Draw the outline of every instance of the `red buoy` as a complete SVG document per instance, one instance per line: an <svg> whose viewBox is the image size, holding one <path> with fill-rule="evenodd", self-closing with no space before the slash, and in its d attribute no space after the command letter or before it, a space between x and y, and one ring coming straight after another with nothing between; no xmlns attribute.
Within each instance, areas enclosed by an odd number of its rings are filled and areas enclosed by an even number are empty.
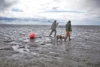
<svg viewBox="0 0 100 67"><path fill-rule="evenodd" d="M30 39L34 39L35 38L35 34L34 33L30 33L29 35Z"/></svg>

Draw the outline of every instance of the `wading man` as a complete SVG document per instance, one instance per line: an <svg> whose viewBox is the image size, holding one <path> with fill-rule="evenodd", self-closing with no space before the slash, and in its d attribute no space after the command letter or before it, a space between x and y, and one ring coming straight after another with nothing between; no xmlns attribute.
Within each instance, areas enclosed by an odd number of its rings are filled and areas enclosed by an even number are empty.
<svg viewBox="0 0 100 67"><path fill-rule="evenodd" d="M58 24L57 22L56 24L56 20L52 23L50 35L48 36L51 36L54 31L55 33L54 35L56 36L56 31L57 33L56 28Z"/></svg>
<svg viewBox="0 0 100 67"><path fill-rule="evenodd" d="M71 23L71 21L69 20L66 25L65 27L66 29L66 40L68 36L69 38L69 42L71 39L70 38L70 34L72 30Z"/></svg>

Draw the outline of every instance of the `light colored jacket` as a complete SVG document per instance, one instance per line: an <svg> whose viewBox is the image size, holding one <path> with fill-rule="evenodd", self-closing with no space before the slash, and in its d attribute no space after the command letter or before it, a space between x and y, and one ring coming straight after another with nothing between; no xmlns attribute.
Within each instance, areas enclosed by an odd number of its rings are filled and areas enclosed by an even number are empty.
<svg viewBox="0 0 100 67"><path fill-rule="evenodd" d="M59 24L55 22L54 21L51 27L52 30L56 30L57 25Z"/></svg>

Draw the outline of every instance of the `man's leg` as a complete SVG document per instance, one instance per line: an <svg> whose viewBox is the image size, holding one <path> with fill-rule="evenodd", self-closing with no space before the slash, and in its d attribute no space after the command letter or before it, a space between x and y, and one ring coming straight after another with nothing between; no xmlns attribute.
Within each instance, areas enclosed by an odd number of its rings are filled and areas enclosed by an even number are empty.
<svg viewBox="0 0 100 67"><path fill-rule="evenodd" d="M70 37L70 31L69 34L69 42L71 40Z"/></svg>
<svg viewBox="0 0 100 67"><path fill-rule="evenodd" d="M69 35L69 31L66 31L66 37L70 36Z"/></svg>
<svg viewBox="0 0 100 67"><path fill-rule="evenodd" d="M51 36L53 32L53 30L52 30L49 36Z"/></svg>
<svg viewBox="0 0 100 67"><path fill-rule="evenodd" d="M56 32L58 31L54 30L55 31L55 35L53 36L56 36Z"/></svg>
<svg viewBox="0 0 100 67"><path fill-rule="evenodd" d="M66 40L68 36L70 41L70 31L66 31L66 39L64 40Z"/></svg>
<svg viewBox="0 0 100 67"><path fill-rule="evenodd" d="M70 38L70 34L69 37L69 42L71 39Z"/></svg>

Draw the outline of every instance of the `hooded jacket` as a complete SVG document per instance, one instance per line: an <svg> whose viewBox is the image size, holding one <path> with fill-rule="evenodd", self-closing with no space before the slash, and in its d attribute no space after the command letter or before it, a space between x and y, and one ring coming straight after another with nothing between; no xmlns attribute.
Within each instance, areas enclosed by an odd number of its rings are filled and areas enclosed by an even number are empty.
<svg viewBox="0 0 100 67"><path fill-rule="evenodd" d="M54 22L51 27L52 30L56 30L56 28L58 24L59 23Z"/></svg>
<svg viewBox="0 0 100 67"><path fill-rule="evenodd" d="M68 22L66 25L66 31L72 31L71 25L72 24Z"/></svg>

